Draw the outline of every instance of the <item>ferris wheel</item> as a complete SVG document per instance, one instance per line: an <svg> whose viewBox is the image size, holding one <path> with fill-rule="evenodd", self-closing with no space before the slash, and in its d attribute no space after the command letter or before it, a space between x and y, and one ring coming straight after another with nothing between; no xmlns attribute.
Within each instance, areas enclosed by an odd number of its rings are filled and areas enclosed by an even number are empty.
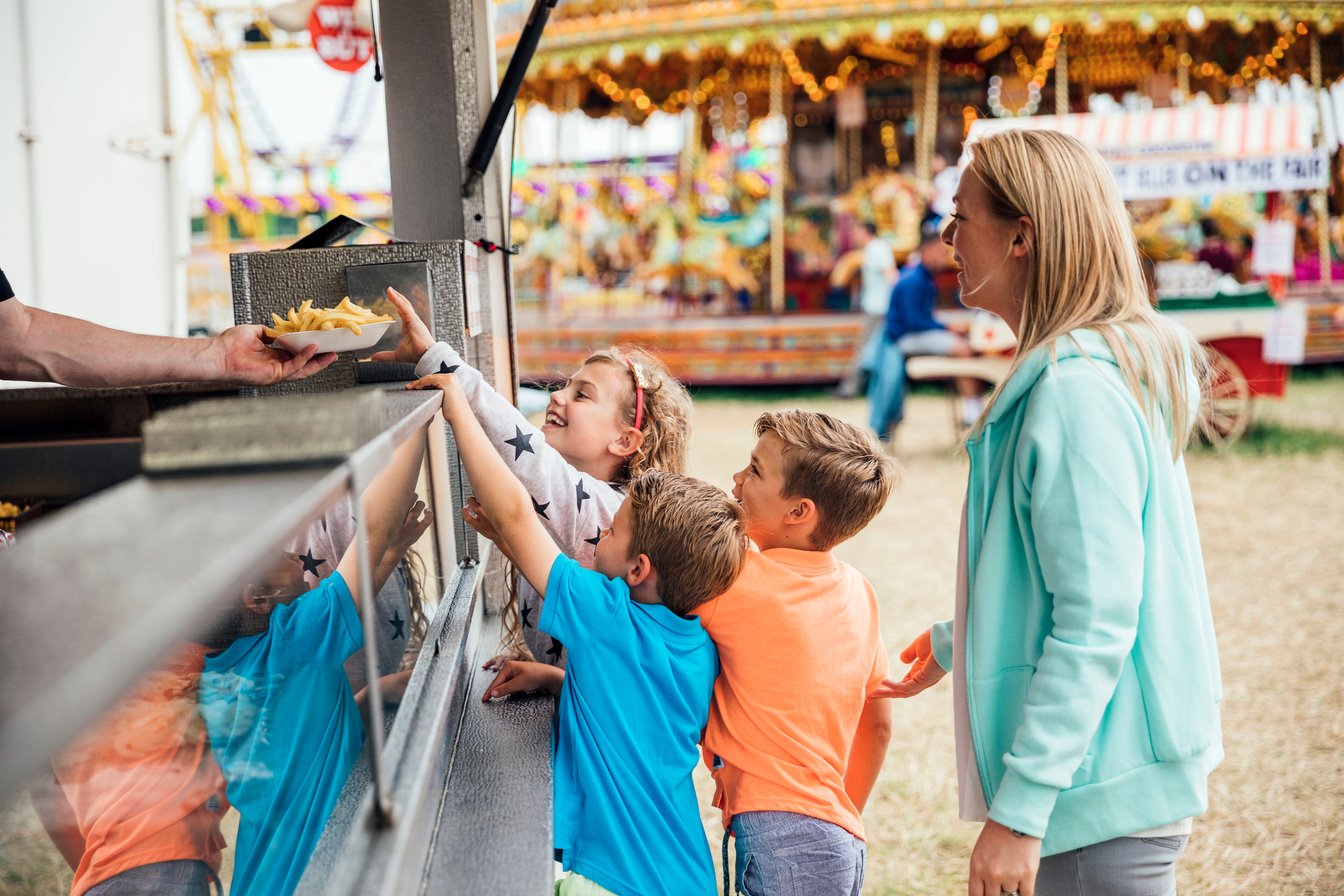
<svg viewBox="0 0 1344 896"><path fill-rule="evenodd" d="M310 171L333 170L350 154L377 108L379 87L372 76L352 74L360 65L345 67L352 71L325 137L315 144L296 147L282 137L264 90L259 90L248 75L247 56L261 52L314 52L309 22L318 23L319 7L334 7L354 34L373 32L372 4L363 0L293 0L268 6L242 0L175 0L175 23L198 96L198 106L186 129L187 136L203 125L208 128L211 146L214 193L221 195L251 197L254 193L253 172L258 163L271 171L302 173L306 184Z"/></svg>

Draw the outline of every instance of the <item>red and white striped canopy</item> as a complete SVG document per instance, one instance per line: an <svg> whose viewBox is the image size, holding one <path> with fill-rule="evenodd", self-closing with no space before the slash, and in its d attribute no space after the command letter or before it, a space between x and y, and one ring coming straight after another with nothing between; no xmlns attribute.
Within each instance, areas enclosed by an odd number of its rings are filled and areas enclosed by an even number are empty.
<svg viewBox="0 0 1344 896"><path fill-rule="evenodd" d="M1157 198L1165 196L1314 189L1328 184L1328 161L1315 142L1319 121L1316 107L1309 103L1284 103L1272 105L1230 104L1054 116L1037 116L978 120L973 123L966 142L967 152L973 154L973 142L990 134L1012 128L1050 129L1068 134L1095 148L1109 162L1126 199Z"/></svg>

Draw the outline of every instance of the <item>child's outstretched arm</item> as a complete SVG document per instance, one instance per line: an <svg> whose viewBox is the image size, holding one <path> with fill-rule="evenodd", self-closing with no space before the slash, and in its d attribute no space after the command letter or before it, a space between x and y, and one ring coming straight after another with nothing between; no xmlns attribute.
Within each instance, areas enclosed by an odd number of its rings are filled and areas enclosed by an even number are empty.
<svg viewBox="0 0 1344 896"><path fill-rule="evenodd" d="M435 374L408 384L407 389L439 388L444 392L443 409L445 417L453 429L459 452L476 495L503 542L501 548L538 592L544 594L550 571L561 551L541 522L526 489L510 471L488 440L454 374Z"/></svg>
<svg viewBox="0 0 1344 896"><path fill-rule="evenodd" d="M414 490L421 464L424 442L422 438L410 437L396 449L388 466L378 474L364 492L362 506L357 512L364 514L368 541L368 556L374 558L375 566L372 572L376 575L379 566L393 543L406 529L408 512L416 500ZM337 568L349 589L356 606L360 608L360 564L365 563L356 538L347 548ZM374 582L375 591L381 583Z"/></svg>
<svg viewBox="0 0 1344 896"><path fill-rule="evenodd" d="M609 523L623 497L607 484L577 470L545 441L543 434L451 347L443 342L436 343L408 300L390 287L385 295L403 320L403 336L396 350L374 354L373 359L416 363L416 374L422 377L443 373L455 373L473 414L481 425L489 445L498 453L538 506L546 508L543 525L565 554L576 555L585 540L593 539Z"/></svg>

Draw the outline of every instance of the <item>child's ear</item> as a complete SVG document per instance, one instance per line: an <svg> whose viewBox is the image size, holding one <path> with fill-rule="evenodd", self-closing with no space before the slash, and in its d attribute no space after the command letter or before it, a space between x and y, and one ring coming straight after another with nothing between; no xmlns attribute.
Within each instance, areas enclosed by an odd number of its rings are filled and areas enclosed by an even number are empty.
<svg viewBox="0 0 1344 896"><path fill-rule="evenodd" d="M608 448L609 452L618 457L629 457L636 453L641 447L645 437L645 433L628 426L620 435L609 444Z"/></svg>
<svg viewBox="0 0 1344 896"><path fill-rule="evenodd" d="M636 588L648 579L653 572L653 566L647 554L640 553L632 560L625 578L627 585L632 589Z"/></svg>
<svg viewBox="0 0 1344 896"><path fill-rule="evenodd" d="M818 519L818 512L815 504L810 498L802 498L790 508L786 515L785 521L787 525L803 525L814 524Z"/></svg>

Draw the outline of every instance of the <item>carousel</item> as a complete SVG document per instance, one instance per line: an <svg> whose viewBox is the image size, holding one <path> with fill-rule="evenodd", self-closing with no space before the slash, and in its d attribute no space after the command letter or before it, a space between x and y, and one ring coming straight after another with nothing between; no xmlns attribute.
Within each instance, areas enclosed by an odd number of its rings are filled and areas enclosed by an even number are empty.
<svg viewBox="0 0 1344 896"><path fill-rule="evenodd" d="M1151 256L1172 261L1193 254L1189 235L1211 218L1230 240L1249 238L1258 223L1292 206L1320 263L1307 266L1320 294L1330 296L1340 234L1330 234L1327 191L1339 177L1335 120L1344 120L1344 89L1329 90L1344 71L1344 38L1336 27L1338 4L979 4L959 2L878 5L807 0L684 2L657 0L629 6L597 0L561 4L548 24L520 95L519 120L545 109L560 139L580 115L635 127L672 121L682 134L679 146L658 156L591 159L579 165L515 163L513 180L519 341L524 378L547 380L568 369L590 347L625 338L655 346L688 381L726 384L835 381L849 362L861 323L848 311L852 234L860 222L873 221L900 258L913 247L937 200L940 170L957 160L968 132L1032 120L1101 133L1122 113L1141 122L1131 142L1201 143L1201 120L1234 120L1251 134L1266 104L1301 107L1310 119L1291 123L1291 146L1235 147L1244 161L1295 153L1315 167L1279 187L1279 168L1259 180L1198 191L1149 189L1136 204L1140 239ZM514 0L498 5L497 52L505 64L531 7ZM1196 128L1190 135L1152 124L1169 119ZM1344 356L1344 331L1325 340ZM516 158L527 158L525 139L516 145Z"/></svg>

